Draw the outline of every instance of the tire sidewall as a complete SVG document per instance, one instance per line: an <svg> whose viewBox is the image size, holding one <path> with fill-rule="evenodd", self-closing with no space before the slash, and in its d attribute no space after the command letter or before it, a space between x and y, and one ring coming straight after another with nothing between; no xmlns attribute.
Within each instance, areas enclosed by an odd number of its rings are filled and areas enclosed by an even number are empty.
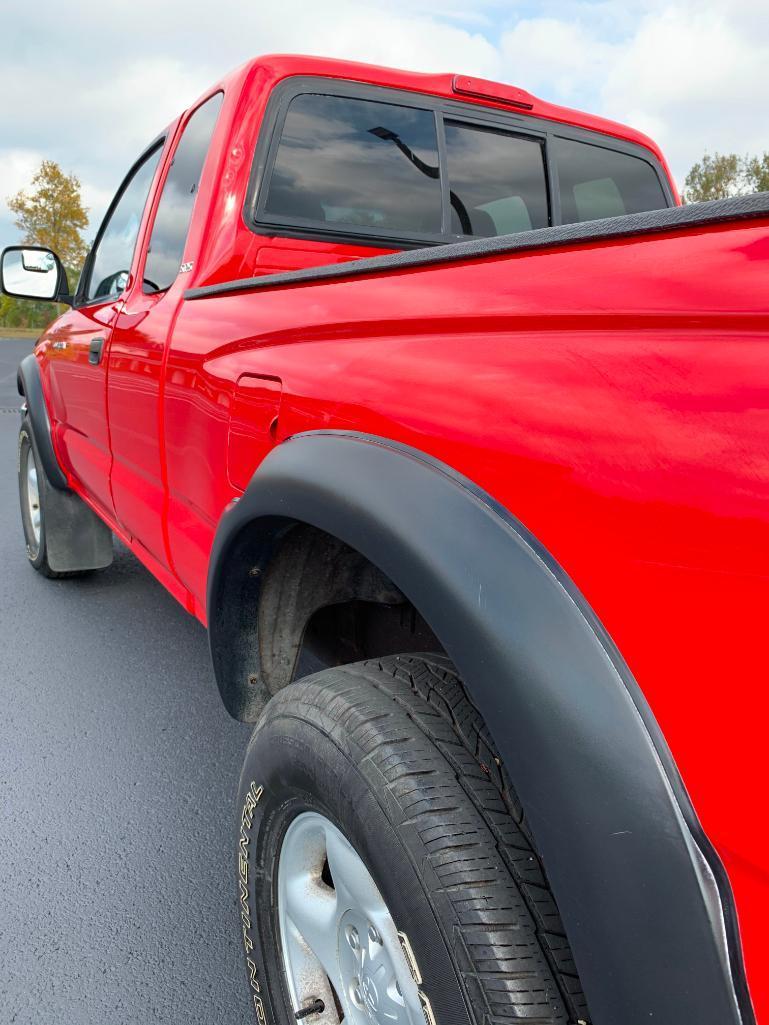
<svg viewBox="0 0 769 1025"><path fill-rule="evenodd" d="M431 906L429 891L439 888L437 879L420 879L410 850L408 824L398 824L399 812L382 778L363 751L356 751L353 740L322 724L283 714L269 718L255 731L245 759L238 801L238 898L249 985L257 1021L272 1024L293 1020L295 1008L291 1008L283 970L277 916L277 874L281 842L290 823L302 812L316 811L328 818L346 836L370 870L399 930L405 932L416 956L423 982L420 988L430 1001L436 1021L444 1025L471 1025L471 1017L445 941Z"/></svg>
<svg viewBox="0 0 769 1025"><path fill-rule="evenodd" d="M38 570L45 563L45 540L44 481L33 437L26 419L20 427L18 446L18 481L21 516L28 560ZM26 469L28 453L31 453L37 474L40 508L40 533L39 542L35 540L29 513Z"/></svg>

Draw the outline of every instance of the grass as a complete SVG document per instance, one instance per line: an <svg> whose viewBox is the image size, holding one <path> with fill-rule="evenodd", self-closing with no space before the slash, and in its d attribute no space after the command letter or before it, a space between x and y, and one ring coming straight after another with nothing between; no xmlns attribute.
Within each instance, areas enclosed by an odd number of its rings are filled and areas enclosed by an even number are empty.
<svg viewBox="0 0 769 1025"><path fill-rule="evenodd" d="M21 328L7 327L0 324L0 338L8 338L12 339L21 338L37 339L40 335L43 329L39 328Z"/></svg>

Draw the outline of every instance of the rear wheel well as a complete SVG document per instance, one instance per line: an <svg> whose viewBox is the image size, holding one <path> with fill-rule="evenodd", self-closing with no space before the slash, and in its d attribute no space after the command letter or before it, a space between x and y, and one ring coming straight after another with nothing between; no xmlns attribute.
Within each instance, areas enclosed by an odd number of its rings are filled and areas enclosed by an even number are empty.
<svg viewBox="0 0 769 1025"><path fill-rule="evenodd" d="M268 698L295 680L327 668L407 651L445 652L419 611L378 567L340 539L306 523L274 520L256 521L242 530L230 549L210 619L212 654L220 689L229 713L243 721L255 721Z"/></svg>

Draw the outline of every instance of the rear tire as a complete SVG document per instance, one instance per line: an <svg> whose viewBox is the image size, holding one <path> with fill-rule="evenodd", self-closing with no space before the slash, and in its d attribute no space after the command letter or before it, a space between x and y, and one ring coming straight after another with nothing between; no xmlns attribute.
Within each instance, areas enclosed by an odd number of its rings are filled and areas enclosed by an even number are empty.
<svg viewBox="0 0 769 1025"><path fill-rule="evenodd" d="M371 981L385 977L384 969L363 978L360 969L349 982L349 921L366 924L365 910L349 907L355 887L334 876L357 858L363 868L351 869L356 877L369 873L394 926L406 939L388 949L390 973L411 967L423 1015L404 1019L415 1025L478 1025L515 1021L551 1025L588 1021L585 1002L560 918L512 788L485 727L449 661L440 655L404 655L327 670L288 686L269 702L249 744L242 776L239 803L239 899L251 996L259 1021L293 1022L296 1011L320 997L325 1009L308 1016L309 1025L336 1025L344 1015L348 1025L393 1021L392 1010L382 1011L382 989ZM314 977L309 954L296 978L281 932L281 921L302 950L319 951L318 972L304 993L302 979ZM303 901L290 905L281 864L305 866ZM322 840L310 842L306 863L291 850L296 833L312 828ZM335 909L325 934L312 932L330 901ZM338 858L337 832L352 846L350 857ZM320 910L314 919L304 912L314 900ZM325 976L333 988L322 991Z"/></svg>

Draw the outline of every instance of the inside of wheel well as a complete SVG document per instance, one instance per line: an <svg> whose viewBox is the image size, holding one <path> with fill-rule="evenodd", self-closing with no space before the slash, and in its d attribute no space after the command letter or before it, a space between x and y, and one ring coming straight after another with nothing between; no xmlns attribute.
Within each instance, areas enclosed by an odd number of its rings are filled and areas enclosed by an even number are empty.
<svg viewBox="0 0 769 1025"><path fill-rule="evenodd" d="M210 617L212 651L220 688L230 713L244 721L255 721L269 697L295 680L330 667L403 652L443 652L443 648L417 609L381 570L360 553L332 535L304 523L286 521L270 530L260 521L244 529L229 552L215 608Z"/></svg>

